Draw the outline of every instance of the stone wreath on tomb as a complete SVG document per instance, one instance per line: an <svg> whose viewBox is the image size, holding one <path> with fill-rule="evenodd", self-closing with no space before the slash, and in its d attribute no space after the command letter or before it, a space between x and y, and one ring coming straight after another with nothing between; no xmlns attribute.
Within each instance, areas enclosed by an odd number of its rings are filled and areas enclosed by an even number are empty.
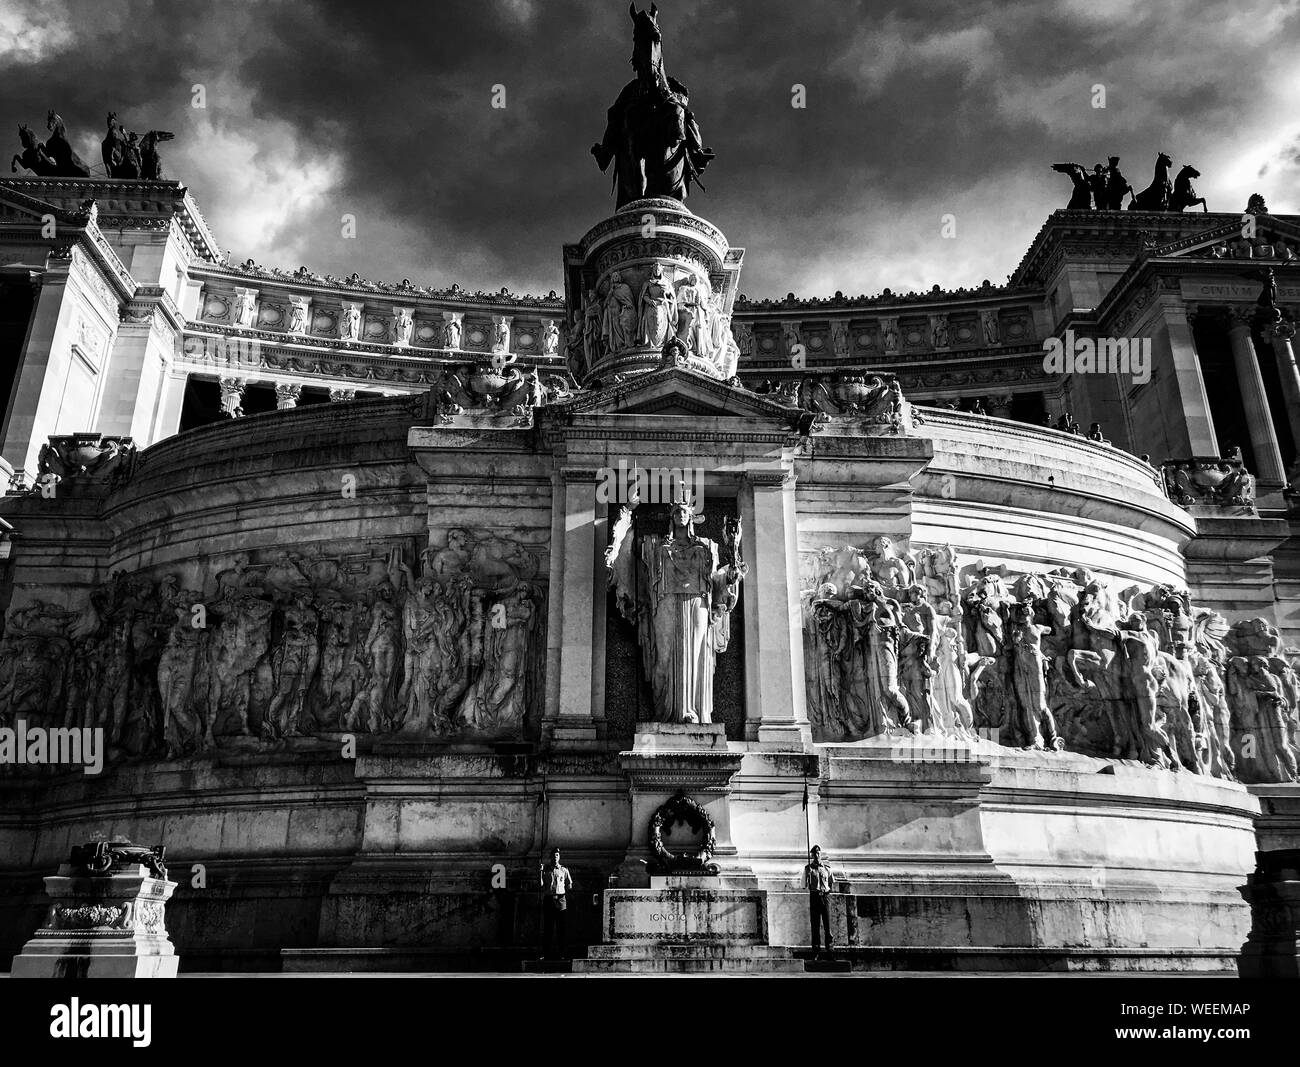
<svg viewBox="0 0 1300 1067"><path fill-rule="evenodd" d="M653 859L651 867L654 872L664 874L694 872L710 874L718 874L718 866L710 861L717 844L713 819L696 801L680 792L657 810L650 821L649 844ZM664 826L670 827L683 821L691 830L704 833L703 846L693 852L673 852L663 843Z"/></svg>

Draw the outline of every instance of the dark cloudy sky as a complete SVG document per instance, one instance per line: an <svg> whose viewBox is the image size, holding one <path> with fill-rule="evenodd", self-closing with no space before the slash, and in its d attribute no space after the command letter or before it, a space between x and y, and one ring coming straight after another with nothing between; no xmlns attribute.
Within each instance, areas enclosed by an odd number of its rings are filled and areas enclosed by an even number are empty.
<svg viewBox="0 0 1300 1067"><path fill-rule="evenodd" d="M706 140L718 153L690 205L748 250L740 289L753 297L900 290L1004 281L1046 215L1068 199L1069 181L1047 169L1053 160L1095 162L1117 153L1135 187L1147 185L1157 149L1198 166L1211 209L1239 211L1255 190L1278 212L1300 212L1300 1L1199 3L1194 0L1044 0L972 3L663 0L666 70L687 85ZM174 131L163 157L166 175L186 181L231 259L391 280L535 292L561 287L561 247L613 209L609 186L587 151L603 130L605 110L631 75L628 5L612 0L485 0L481 2L137 2L133 0L0 0L0 125L12 133L20 120L42 129L47 108L60 110L83 157L98 164L106 112L114 109L128 129ZM340 237L344 213L357 216L357 238ZM956 239L940 236L945 213L956 216ZM195 83L205 86L206 109L191 107ZM806 109L791 107L795 84L806 87ZM495 85L505 86L505 109L490 106ZM1097 84L1106 87L1106 108L1091 106Z"/></svg>

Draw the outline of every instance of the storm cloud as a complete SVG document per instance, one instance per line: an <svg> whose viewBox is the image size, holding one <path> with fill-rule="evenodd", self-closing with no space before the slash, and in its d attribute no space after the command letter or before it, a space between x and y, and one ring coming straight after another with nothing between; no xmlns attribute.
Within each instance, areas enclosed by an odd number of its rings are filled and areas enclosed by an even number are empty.
<svg viewBox="0 0 1300 1067"><path fill-rule="evenodd" d="M1259 190L1275 212L1300 212L1300 70L1292 56L1300 31L1299 3L1094 2L917 4L800 2L665 2L659 7L667 71L686 84L706 142L718 153L688 205L748 250L740 288L752 297L870 293L1004 281L1047 214L1069 199L1069 181L1048 168L1055 161L1099 162L1116 153L1135 187L1147 185L1157 150L1198 166L1211 210L1237 211ZM173 131L163 153L165 174L186 182L230 258L377 279L542 293L561 288L561 249L613 209L610 185L588 152L620 87L631 77L627 3L516 0L395 4L343 2L173 3L0 0L0 116L17 147L17 122L43 130L46 109L59 110L82 157L98 165L106 112L115 110L127 129ZM356 216L356 238L343 238L343 215ZM949 214L957 236L941 236Z"/></svg>

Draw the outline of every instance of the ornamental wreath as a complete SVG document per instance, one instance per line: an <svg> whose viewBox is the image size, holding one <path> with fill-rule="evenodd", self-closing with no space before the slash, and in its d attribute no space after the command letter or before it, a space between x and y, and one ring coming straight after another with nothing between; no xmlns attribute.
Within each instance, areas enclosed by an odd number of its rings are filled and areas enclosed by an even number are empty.
<svg viewBox="0 0 1300 1067"><path fill-rule="evenodd" d="M713 820L699 804L680 791L676 795L658 809L650 820L649 835L649 846L654 858L654 865L660 872L693 871L717 873L717 865L710 862L716 845L716 839ZM703 847L694 852L673 852L666 847L663 841L664 825L670 826L683 821L693 830L704 834Z"/></svg>

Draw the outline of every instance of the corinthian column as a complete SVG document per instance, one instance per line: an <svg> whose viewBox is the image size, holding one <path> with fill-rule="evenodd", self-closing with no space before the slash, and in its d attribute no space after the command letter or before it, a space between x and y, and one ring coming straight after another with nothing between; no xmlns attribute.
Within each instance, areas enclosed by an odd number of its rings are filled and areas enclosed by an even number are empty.
<svg viewBox="0 0 1300 1067"><path fill-rule="evenodd" d="M275 386L276 405L278 410L286 410L295 408L300 397L302 388L301 383L280 383Z"/></svg>
<svg viewBox="0 0 1300 1067"><path fill-rule="evenodd" d="M1293 441L1300 452L1300 369L1297 364L1292 341L1297 328L1291 323L1284 320L1272 326L1269 332L1270 341L1277 364Z"/></svg>
<svg viewBox="0 0 1300 1067"><path fill-rule="evenodd" d="M1286 484L1281 454L1251 336L1249 315L1235 311L1230 322L1229 337L1240 391L1245 412L1257 469L1254 473L1262 486L1276 488Z"/></svg>
<svg viewBox="0 0 1300 1067"><path fill-rule="evenodd" d="M243 417L242 400L246 383L245 379L223 377L219 379L222 414L231 418Z"/></svg>

